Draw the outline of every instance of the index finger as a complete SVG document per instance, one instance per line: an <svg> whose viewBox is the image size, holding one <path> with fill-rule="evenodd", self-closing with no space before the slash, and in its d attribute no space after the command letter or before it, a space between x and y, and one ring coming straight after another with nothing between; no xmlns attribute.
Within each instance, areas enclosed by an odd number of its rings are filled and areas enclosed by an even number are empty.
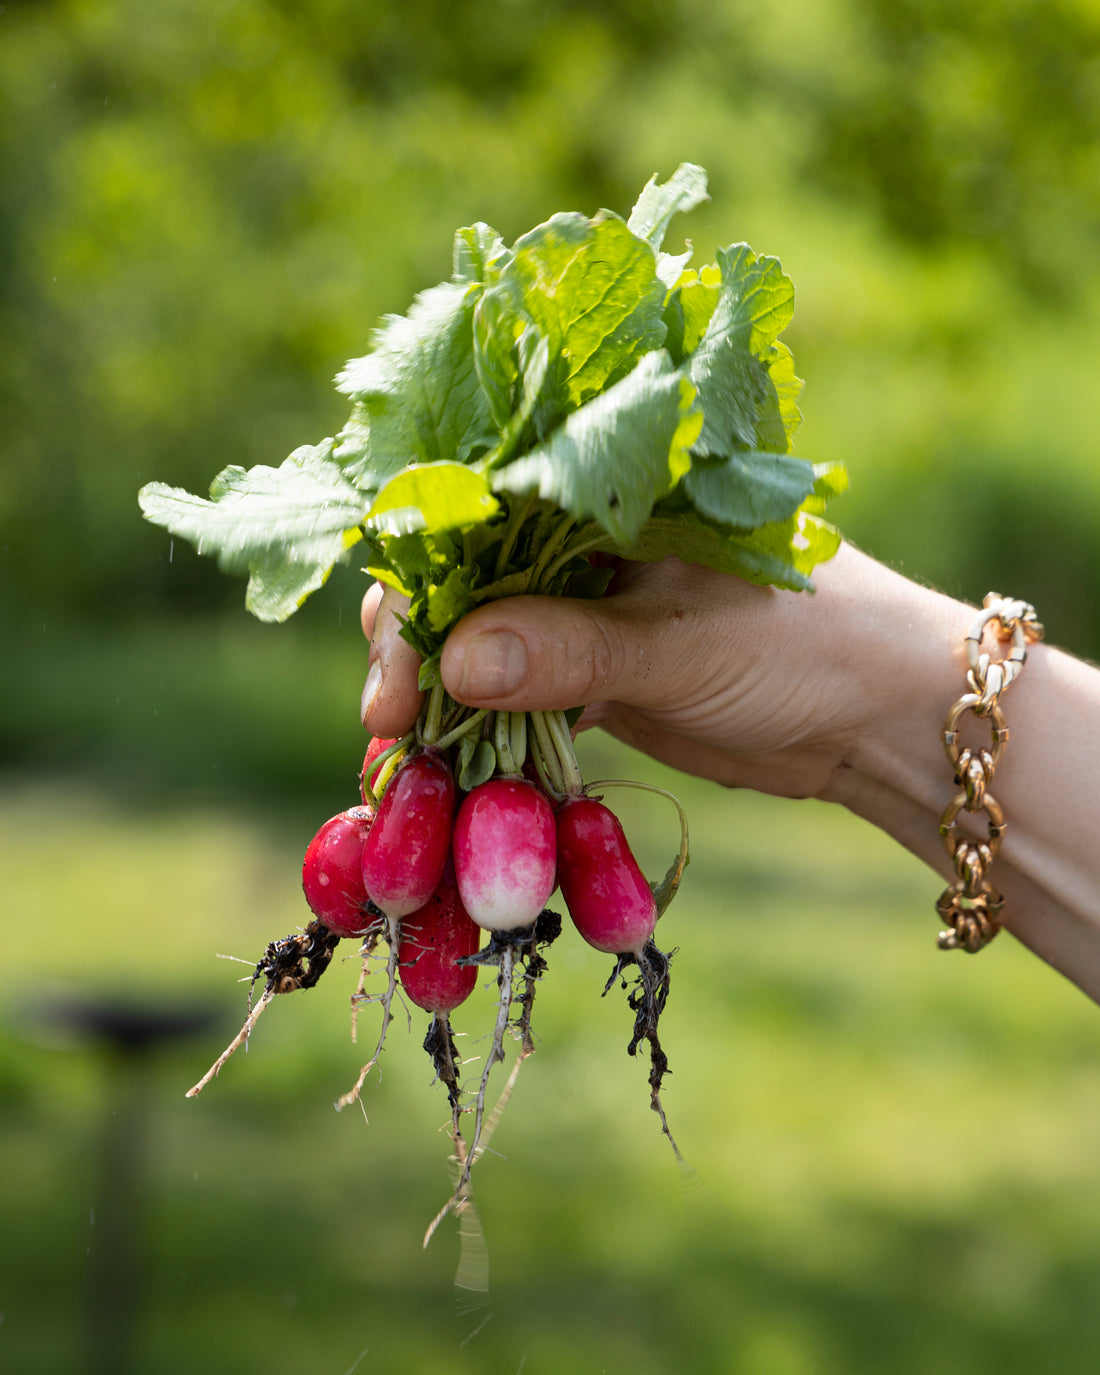
<svg viewBox="0 0 1100 1375"><path fill-rule="evenodd" d="M408 601L390 588L378 593L377 585L365 595L361 610L363 628L370 633L369 669L361 700L361 717L364 727L375 737L396 738L411 730L418 716L424 698L418 687L420 660L414 649L401 637L398 613L407 609Z"/></svg>

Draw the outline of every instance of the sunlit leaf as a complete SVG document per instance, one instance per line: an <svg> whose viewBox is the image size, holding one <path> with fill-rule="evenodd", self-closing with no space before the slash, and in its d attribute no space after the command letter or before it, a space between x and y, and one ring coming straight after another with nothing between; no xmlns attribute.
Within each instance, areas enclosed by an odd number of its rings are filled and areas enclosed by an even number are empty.
<svg viewBox="0 0 1100 1375"><path fill-rule="evenodd" d="M312 593L325 584L332 569L332 564L303 563L278 560L277 555L269 559L252 563L245 601L246 608L262 622L282 622L295 612Z"/></svg>
<svg viewBox="0 0 1100 1375"><path fill-rule="evenodd" d="M632 540L653 507L654 502L671 489L688 464L687 451L697 435L701 417L693 407L694 392L663 351L647 354L628 376L568 417L545 443L494 474L494 489L511 493L535 492L581 520L594 519L618 540Z"/></svg>
<svg viewBox="0 0 1100 1375"><path fill-rule="evenodd" d="M389 480L372 505L364 522L371 530L402 534L421 529L442 531L485 522L496 513L499 503L492 493L487 480L481 473L462 464L452 462L418 465L408 468Z"/></svg>
<svg viewBox="0 0 1100 1375"><path fill-rule="evenodd" d="M492 307L500 327L517 337L528 320L533 322L548 342L550 368L541 403L544 415L540 430L544 435L571 409L575 409L628 371L640 355L661 345L665 331L661 317L666 289L656 274L655 258L647 244L632 234L621 220L606 214L591 220L579 214L558 214L516 242L512 256L491 293L499 297Z"/></svg>
<svg viewBox="0 0 1100 1375"><path fill-rule="evenodd" d="M474 364L472 321L479 290L462 283L446 282L419 294L406 316L389 315L374 336L371 353L350 361L337 378L337 387L357 402L356 432L350 438L342 435L339 453L351 478L369 490L376 490L386 478L414 462L433 462L466 458L475 448L487 446L495 436L493 419Z"/></svg>
<svg viewBox="0 0 1100 1375"><path fill-rule="evenodd" d="M788 351L774 347L774 340L793 314L793 286L774 258L758 257L743 243L719 252L720 289L704 333L690 360L690 374L699 390L705 421L698 448L704 454L727 455L738 448L767 448L781 453L789 449L790 435L797 420L797 385ZM774 381L769 372L773 364L778 372Z"/></svg>
<svg viewBox="0 0 1100 1375"><path fill-rule="evenodd" d="M271 567L271 559L328 567L346 551L345 532L359 525L365 513L363 495L350 483L331 456L332 440L298 449L278 468L258 466L248 470L235 466L224 469L212 482L209 500L161 483L150 483L139 492L139 502L146 519L193 543L200 553L216 553L224 568L241 571L254 560Z"/></svg>
<svg viewBox="0 0 1100 1375"><path fill-rule="evenodd" d="M452 263L453 281L463 284L489 283L499 275L500 268L509 256L509 252L498 232L482 222L477 222L473 226L460 229L456 232L453 248Z"/></svg>
<svg viewBox="0 0 1100 1375"><path fill-rule="evenodd" d="M689 211L709 199L707 192L707 176L704 169L694 164L684 163L679 166L667 182L659 185L654 175L643 189L633 208L627 223L631 232L650 243L655 251L660 249L670 222L677 213Z"/></svg>

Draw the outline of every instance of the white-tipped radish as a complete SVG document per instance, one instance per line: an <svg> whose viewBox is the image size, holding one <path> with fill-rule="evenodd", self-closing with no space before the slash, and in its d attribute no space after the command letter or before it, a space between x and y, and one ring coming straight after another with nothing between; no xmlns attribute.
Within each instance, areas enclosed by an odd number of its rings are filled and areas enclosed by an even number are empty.
<svg viewBox="0 0 1100 1375"><path fill-rule="evenodd" d="M529 781L511 778L495 778L474 788L461 803L454 826L453 849L456 877L464 905L476 924L491 931L513 931L533 925L556 886L556 842L553 810L544 793Z"/></svg>

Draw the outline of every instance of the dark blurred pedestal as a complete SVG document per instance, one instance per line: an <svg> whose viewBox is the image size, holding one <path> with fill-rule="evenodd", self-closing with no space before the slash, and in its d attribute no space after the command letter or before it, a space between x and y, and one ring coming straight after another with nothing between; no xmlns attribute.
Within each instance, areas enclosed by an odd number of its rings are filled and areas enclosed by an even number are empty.
<svg viewBox="0 0 1100 1375"><path fill-rule="evenodd" d="M157 1051L210 1029L217 1017L207 1009L166 1009L125 1000L62 995L36 1006L34 1020L68 1033L82 1045L93 1049L103 1067L103 1114L97 1149L86 1288L85 1371L90 1375L147 1375L136 1362L136 1338L146 1266L146 1186L150 1144L151 1106L154 1100L152 1066Z"/></svg>

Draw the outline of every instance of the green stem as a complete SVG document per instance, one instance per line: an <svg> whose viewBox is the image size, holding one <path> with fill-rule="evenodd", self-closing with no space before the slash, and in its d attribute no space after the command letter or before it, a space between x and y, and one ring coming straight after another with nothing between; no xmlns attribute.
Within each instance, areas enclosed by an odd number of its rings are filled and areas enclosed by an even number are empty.
<svg viewBox="0 0 1100 1375"><path fill-rule="evenodd" d="M502 579L520 530L537 498L537 493L532 492L521 503L510 518L506 527L495 565L494 581Z"/></svg>
<svg viewBox="0 0 1100 1375"><path fill-rule="evenodd" d="M399 764L405 751L415 739L415 732L409 732L378 755L364 771L363 784L364 790L377 804L385 790L386 785ZM372 786L368 778L367 774L374 774L375 780Z"/></svg>
<svg viewBox="0 0 1100 1375"><path fill-rule="evenodd" d="M500 773L506 776L514 776L519 772L511 751L511 735L510 720L512 713L505 711L499 711L494 724L494 746L496 750Z"/></svg>
<svg viewBox="0 0 1100 1375"><path fill-rule="evenodd" d="M483 721L487 714L487 709L479 709L460 722L447 732L436 740L435 747L441 751L445 750L462 738Z"/></svg>
<svg viewBox="0 0 1100 1375"><path fill-rule="evenodd" d="M537 771L546 790L557 797L565 797L567 793L559 759L544 712L532 710L529 714L535 735L536 747L534 754Z"/></svg>
<svg viewBox="0 0 1100 1375"><path fill-rule="evenodd" d="M581 793L584 787L582 774L576 756L571 734L563 712L559 710L544 714L560 767L565 791L569 796L575 796Z"/></svg>
<svg viewBox="0 0 1100 1375"><path fill-rule="evenodd" d="M545 542L531 570L527 586L529 591L535 591L538 587L547 564L564 539L568 536L570 529L576 524L572 515L565 515L557 524Z"/></svg>
<svg viewBox="0 0 1100 1375"><path fill-rule="evenodd" d="M510 717L510 749L517 774L522 774L523 767L527 753L527 712L511 712Z"/></svg>
<svg viewBox="0 0 1100 1375"><path fill-rule="evenodd" d="M561 552L545 570L540 577L539 584L534 590L541 592L551 592L554 580L566 564L574 558L605 545L608 539L607 532L593 522L583 527L578 533L578 539ZM595 533L586 536L587 530Z"/></svg>
<svg viewBox="0 0 1100 1375"><path fill-rule="evenodd" d="M440 734L442 714L445 696L445 691L441 683L437 683L431 690L423 712L421 728L419 734L423 744L430 746L435 744Z"/></svg>

